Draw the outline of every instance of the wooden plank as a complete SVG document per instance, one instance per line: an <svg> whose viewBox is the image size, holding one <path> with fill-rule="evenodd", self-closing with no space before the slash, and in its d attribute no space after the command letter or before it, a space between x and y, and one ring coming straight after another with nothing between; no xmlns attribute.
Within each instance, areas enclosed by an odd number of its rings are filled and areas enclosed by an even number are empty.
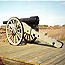
<svg viewBox="0 0 65 65"><path fill-rule="evenodd" d="M13 46L8 43L0 43L0 56L9 57L7 58L12 58L25 61L29 62L38 63L36 64L48 65L46 64L50 65L59 64L59 65L65 63L64 61L65 59L65 45L63 46L64 47L59 49L57 48L52 47L54 46L46 45L46 43L44 42L40 44L37 43L37 40L35 43L31 44L30 43L26 45L22 46ZM65 43L65 42L64 41L64 43Z"/></svg>

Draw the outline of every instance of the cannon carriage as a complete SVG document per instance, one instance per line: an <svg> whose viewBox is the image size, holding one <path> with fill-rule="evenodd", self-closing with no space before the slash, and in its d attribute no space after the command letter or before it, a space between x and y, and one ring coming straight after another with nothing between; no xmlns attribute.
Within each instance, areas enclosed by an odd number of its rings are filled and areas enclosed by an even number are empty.
<svg viewBox="0 0 65 65"><path fill-rule="evenodd" d="M10 44L15 45L19 45L20 43L22 44L22 45L27 43L22 43L20 42L22 42L23 38L25 42L33 42L38 38L43 41L58 48L62 47L63 45L63 43L58 41L57 40L50 37L46 35L47 34L43 32L44 34L40 33L38 27L39 21L39 17L37 16L33 16L29 18L22 18L20 19L16 17L12 17L7 21L3 21L3 24L6 24L6 32L7 38Z"/></svg>
<svg viewBox="0 0 65 65"><path fill-rule="evenodd" d="M19 19L16 17L12 17L7 21L3 21L3 24L7 24L6 27L6 33L8 40L10 43L10 44L15 45L19 45L22 41L24 38L24 41L29 42L33 42L37 39L36 38L33 34L33 37L31 34L31 30L34 29L37 31L39 31L38 27L39 21L39 17L37 16L32 16L34 17L27 18L23 18ZM23 22L30 26L31 27L30 34L27 34L24 30L24 26L23 28L22 22ZM28 29L27 32L29 31ZM13 40L14 38L15 40ZM15 38L16 38L17 39L15 39ZM23 43L22 44L23 46Z"/></svg>

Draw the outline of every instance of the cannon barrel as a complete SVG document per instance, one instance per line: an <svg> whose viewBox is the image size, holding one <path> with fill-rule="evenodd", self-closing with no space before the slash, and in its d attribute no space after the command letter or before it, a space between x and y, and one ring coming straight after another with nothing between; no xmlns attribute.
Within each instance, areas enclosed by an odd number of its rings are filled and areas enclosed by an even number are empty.
<svg viewBox="0 0 65 65"><path fill-rule="evenodd" d="M37 25L39 24L39 17L37 16L33 16L29 18L24 18L18 19L22 22L24 22L28 24L29 25L34 25L32 24ZM8 21L3 21L3 24L7 24Z"/></svg>
<svg viewBox="0 0 65 65"><path fill-rule="evenodd" d="M34 24L37 25L39 24L39 17L37 16L32 16L34 17L26 18L21 18L20 21L27 23L29 25L33 24L32 25Z"/></svg>
<svg viewBox="0 0 65 65"><path fill-rule="evenodd" d="M8 21L3 21L3 24L7 24Z"/></svg>

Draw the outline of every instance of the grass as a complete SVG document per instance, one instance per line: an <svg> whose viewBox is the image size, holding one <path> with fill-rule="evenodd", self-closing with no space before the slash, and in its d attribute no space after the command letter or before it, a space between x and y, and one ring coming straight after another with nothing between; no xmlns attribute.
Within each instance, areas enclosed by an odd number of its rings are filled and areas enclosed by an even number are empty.
<svg viewBox="0 0 65 65"><path fill-rule="evenodd" d="M43 25L38 25L39 27L43 27Z"/></svg>
<svg viewBox="0 0 65 65"><path fill-rule="evenodd" d="M47 27L48 27L48 25L37 25L40 27L44 27L42 26Z"/></svg>
<svg viewBox="0 0 65 65"><path fill-rule="evenodd" d="M60 39L59 41L65 41L65 37L64 39Z"/></svg>

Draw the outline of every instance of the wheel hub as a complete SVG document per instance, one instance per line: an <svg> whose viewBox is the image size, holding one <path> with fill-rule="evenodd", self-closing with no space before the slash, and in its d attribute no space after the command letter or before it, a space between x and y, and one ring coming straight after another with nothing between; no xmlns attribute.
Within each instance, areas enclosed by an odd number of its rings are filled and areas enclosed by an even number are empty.
<svg viewBox="0 0 65 65"><path fill-rule="evenodd" d="M15 36L17 32L17 31L14 27L12 30L12 35Z"/></svg>

